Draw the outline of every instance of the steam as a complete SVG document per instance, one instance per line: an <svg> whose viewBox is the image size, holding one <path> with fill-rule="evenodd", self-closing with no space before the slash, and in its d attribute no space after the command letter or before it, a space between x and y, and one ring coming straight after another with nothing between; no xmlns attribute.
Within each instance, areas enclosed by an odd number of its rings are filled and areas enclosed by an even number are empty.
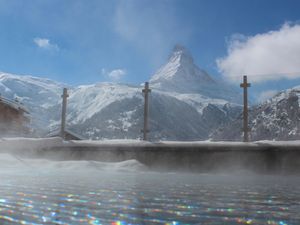
<svg viewBox="0 0 300 225"><path fill-rule="evenodd" d="M7 170L22 170L27 169L35 171L44 171L51 172L59 170L60 171L93 171L93 170L105 172L133 172L146 171L147 167L136 160L133 159L120 162L112 163L107 162L85 161L54 161L43 159L28 159L22 158L17 155L5 154L0 154L0 167L2 171L6 169Z"/></svg>
<svg viewBox="0 0 300 225"><path fill-rule="evenodd" d="M290 172L294 173L299 171L296 154L293 150L295 146L299 146L299 141L277 142L271 142L263 141L251 143L229 142L172 142L152 143L134 140L120 141L64 141L60 138L30 139L22 138L0 139L1 152L0 153L0 172L6 169L19 170L28 169L32 171L53 171L57 170L76 171L90 171L117 172L123 171L127 172L152 171L168 171L206 173L218 173L243 171L247 170L257 173L267 173Z"/></svg>

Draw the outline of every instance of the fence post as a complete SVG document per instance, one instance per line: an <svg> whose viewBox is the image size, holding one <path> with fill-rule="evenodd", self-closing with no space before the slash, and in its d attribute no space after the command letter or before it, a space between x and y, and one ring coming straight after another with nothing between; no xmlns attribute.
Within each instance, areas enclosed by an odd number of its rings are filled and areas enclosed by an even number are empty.
<svg viewBox="0 0 300 225"><path fill-rule="evenodd" d="M247 83L247 76L243 76L243 83L240 84L240 87L243 88L243 105L244 103L243 110L243 130L244 136L243 141L245 142L249 142L249 135L248 118L248 90L246 89L252 85L249 83Z"/></svg>
<svg viewBox="0 0 300 225"><path fill-rule="evenodd" d="M62 107L61 124L61 129L60 134L63 139L65 139L65 132L66 116L66 111L67 103L67 99L69 96L67 92L67 88L64 88L63 91L63 95L61 96L62 98Z"/></svg>
<svg viewBox="0 0 300 225"><path fill-rule="evenodd" d="M149 94L151 91L151 89L149 89L149 83L147 82L145 82L145 85L143 90L142 91L143 95L144 93L144 124L142 132L143 132L143 140L147 141L148 140L147 133L149 132L148 125L148 121L149 105L149 99L148 101Z"/></svg>

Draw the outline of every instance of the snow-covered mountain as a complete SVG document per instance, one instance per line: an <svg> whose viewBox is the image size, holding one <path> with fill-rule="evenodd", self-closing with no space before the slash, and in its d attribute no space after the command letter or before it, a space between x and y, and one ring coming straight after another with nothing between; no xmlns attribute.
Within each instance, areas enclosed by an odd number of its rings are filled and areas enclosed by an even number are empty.
<svg viewBox="0 0 300 225"><path fill-rule="evenodd" d="M207 139L211 133L221 124L231 121L240 113L241 107L236 99L238 94L229 87L221 85L206 73L195 65L192 57L187 50L180 46L176 46L173 51L167 63L156 73L152 77L150 81L150 87L152 91L150 95L150 131L149 136L152 140L200 140ZM141 129L143 125L143 101L142 86L111 83L99 83L90 85L84 85L76 87L69 87L69 93L67 113L68 128L86 138L98 139L141 138ZM46 79L27 76L20 76L0 73L0 93L6 97L11 98L18 97L31 113L31 125L41 137L51 130L59 128L61 109L61 97L62 88L66 85Z"/></svg>
<svg viewBox="0 0 300 225"><path fill-rule="evenodd" d="M194 61L187 49L180 45L176 45L173 50L169 58L168 62L164 65L154 74L150 80L151 86L160 89L167 91L175 92L192 93L202 91L199 87L204 86L212 86L216 84L216 83L205 71L198 68L194 63Z"/></svg>
<svg viewBox="0 0 300 225"><path fill-rule="evenodd" d="M21 76L5 73L0 72L0 94L6 98L15 100L21 102L24 106L30 113L32 124L31 124L34 129L42 129L49 126L49 115L48 108L59 103L62 88L66 86L66 85L48 79L29 76Z"/></svg>
<svg viewBox="0 0 300 225"><path fill-rule="evenodd" d="M252 141L263 140L291 140L300 139L300 110L299 106L300 100L300 86L280 92L270 99L263 103L253 107L249 111L249 126L251 130L250 135ZM242 127L242 114L239 118L229 124L223 126L216 131L211 137L215 140L242 140L242 133L240 128Z"/></svg>
<svg viewBox="0 0 300 225"><path fill-rule="evenodd" d="M154 74L150 80L151 87L155 88L162 91L173 92L187 94L200 94L204 96L212 98L223 99L234 102L240 102L240 97L237 93L233 88L219 81L214 79L205 71L199 68L194 62L193 58L189 52L186 48L180 45L176 45L173 50L169 58L168 62L164 65Z"/></svg>

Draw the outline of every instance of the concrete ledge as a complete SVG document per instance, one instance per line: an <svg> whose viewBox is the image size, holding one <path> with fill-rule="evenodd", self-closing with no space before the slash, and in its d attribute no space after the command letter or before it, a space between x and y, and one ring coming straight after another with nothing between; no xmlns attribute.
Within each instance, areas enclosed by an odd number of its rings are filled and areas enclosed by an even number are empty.
<svg viewBox="0 0 300 225"><path fill-rule="evenodd" d="M206 172L215 172L232 171L237 172L245 170L261 173L283 173L300 174L300 141L284 142L276 142L264 141L251 143L229 142L168 142L152 143L148 142L123 140L119 141L77 141L65 142L57 138L55 139L31 139L13 140L9 139L0 141L1 151L10 152L14 154L18 154L23 157L38 158L45 158L53 160L90 160L108 162L117 162L131 159L135 159L146 165L150 168L156 170Z"/></svg>

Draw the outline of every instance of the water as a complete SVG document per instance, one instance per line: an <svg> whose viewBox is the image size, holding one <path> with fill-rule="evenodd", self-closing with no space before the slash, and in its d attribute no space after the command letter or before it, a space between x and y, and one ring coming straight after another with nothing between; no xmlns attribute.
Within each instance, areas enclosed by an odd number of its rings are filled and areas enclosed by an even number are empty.
<svg viewBox="0 0 300 225"><path fill-rule="evenodd" d="M20 160L7 156L0 157L0 224L150 224L287 224L300 224L300 177L294 176L260 176L251 174L235 175L160 173L147 171L142 165L135 161L124 162L120 164L110 164L90 162L51 162L43 160Z"/></svg>

